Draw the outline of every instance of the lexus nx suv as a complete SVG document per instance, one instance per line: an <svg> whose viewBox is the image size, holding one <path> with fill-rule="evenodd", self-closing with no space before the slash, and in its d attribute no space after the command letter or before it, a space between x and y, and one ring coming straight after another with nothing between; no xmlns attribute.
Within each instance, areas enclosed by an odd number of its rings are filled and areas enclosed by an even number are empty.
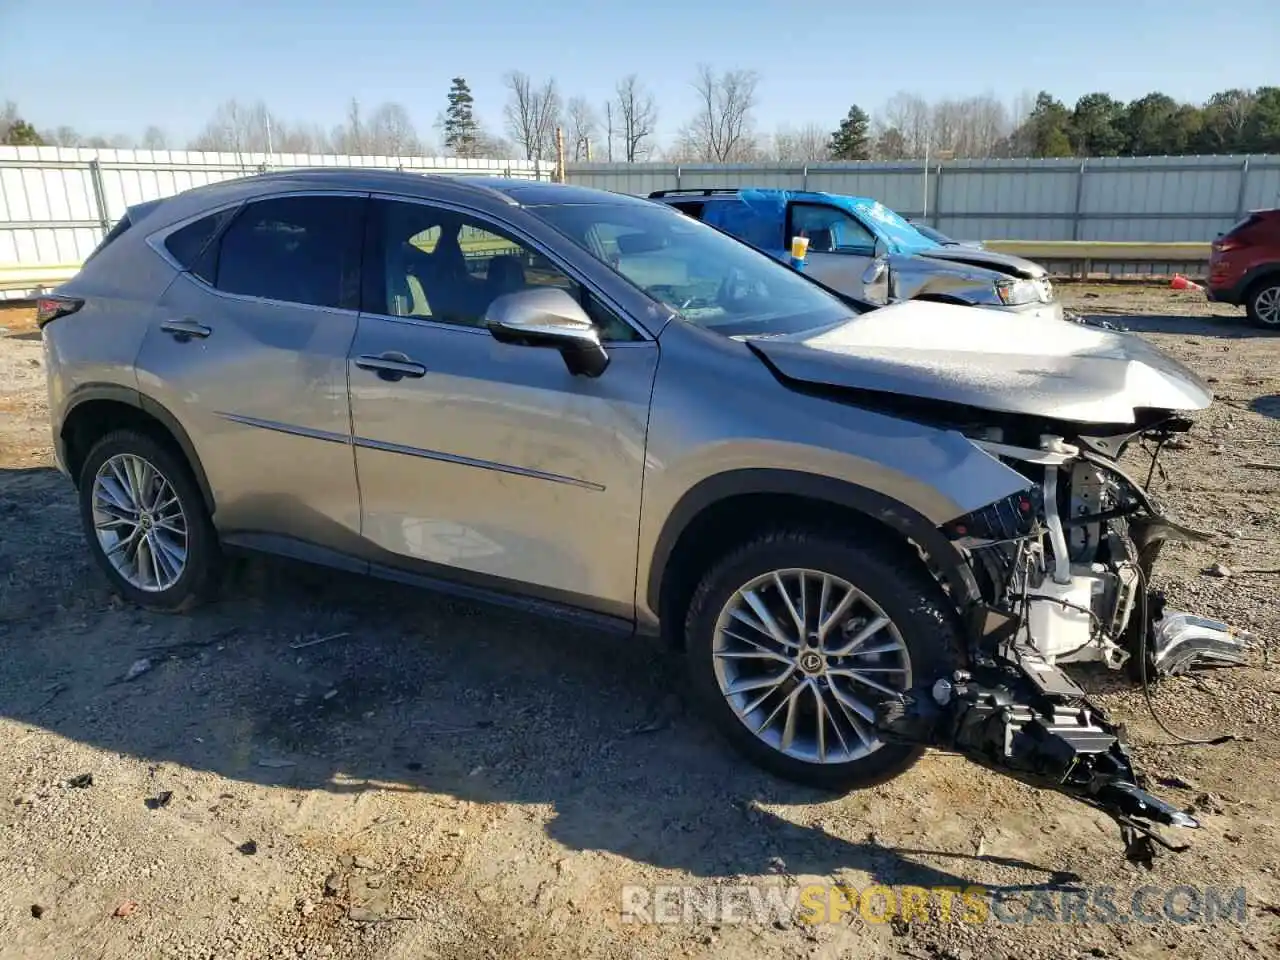
<svg viewBox="0 0 1280 960"><path fill-rule="evenodd" d="M871 784L903 772L928 746L957 751L1008 774L1075 795L1133 824L1195 825L1188 816L1140 790L1116 730L1059 666L1076 660L1186 662L1188 649L1227 649L1226 627L1145 602L1152 542L1184 532L1114 462L1129 441L1181 431L1212 396L1195 374L1133 336L1047 319L918 300L874 309L667 205L568 185L334 169L265 174L212 185L130 208L75 277L39 303L57 462L76 485L88 548L117 592L142 606L179 611L213 595L226 551L262 551L564 615L624 635L663 634L688 656L692 691L730 742L774 774L828 789Z"/></svg>

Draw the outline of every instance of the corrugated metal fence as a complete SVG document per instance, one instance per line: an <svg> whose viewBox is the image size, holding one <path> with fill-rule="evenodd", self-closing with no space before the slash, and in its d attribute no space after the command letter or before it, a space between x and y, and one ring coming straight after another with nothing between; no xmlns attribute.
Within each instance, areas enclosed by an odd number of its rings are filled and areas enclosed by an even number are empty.
<svg viewBox="0 0 1280 960"><path fill-rule="evenodd" d="M1251 209L1280 206L1280 155L1241 157L1106 158L1086 160L959 160L930 165L927 175L919 163L828 163L777 165L568 164L569 182L638 195L661 189L756 185L872 196L909 217L921 218L961 240L1207 242ZM550 179L551 165L527 161L216 153L0 146L0 298L27 295L35 286L53 284L69 276L128 205L176 193L190 187L267 170L318 166L396 168L422 172L495 174Z"/></svg>
<svg viewBox="0 0 1280 960"><path fill-rule="evenodd" d="M72 272L92 250L106 230L131 204L168 196L192 187L271 170L320 166L401 169L422 173L483 174L549 179L553 168L547 163L517 160L465 160L438 158L196 152L0 146L0 299L28 295L34 284L56 283Z"/></svg>
<svg viewBox="0 0 1280 960"><path fill-rule="evenodd" d="M956 238L984 240L1121 241L1161 242L1210 240L1252 209L1280 206L1280 155L1020 160L959 160L930 165L927 175L920 163L822 163L778 165L568 164L566 174L570 183L639 195L662 189L752 186L810 190L873 197L908 217L922 219Z"/></svg>

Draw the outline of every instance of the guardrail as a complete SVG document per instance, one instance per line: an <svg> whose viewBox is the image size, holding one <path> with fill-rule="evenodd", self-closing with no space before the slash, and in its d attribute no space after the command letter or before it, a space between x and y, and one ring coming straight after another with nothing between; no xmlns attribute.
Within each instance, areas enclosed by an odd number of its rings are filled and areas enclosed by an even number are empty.
<svg viewBox="0 0 1280 960"><path fill-rule="evenodd" d="M1166 243L998 240L985 243L986 249L1018 256L1042 263L1056 279L1095 279L1161 278L1179 274L1193 278L1203 277L1207 271L1210 247L1208 243ZM79 269L78 263L48 266L0 266L0 299L21 299L35 297L73 276Z"/></svg>
<svg viewBox="0 0 1280 960"><path fill-rule="evenodd" d="M1141 242L1047 241L1012 241L1000 240L985 242L985 248L1018 256L1040 263L1057 279L1123 279L1162 278L1180 274L1190 277L1206 276L1211 244L1204 242L1145 243Z"/></svg>

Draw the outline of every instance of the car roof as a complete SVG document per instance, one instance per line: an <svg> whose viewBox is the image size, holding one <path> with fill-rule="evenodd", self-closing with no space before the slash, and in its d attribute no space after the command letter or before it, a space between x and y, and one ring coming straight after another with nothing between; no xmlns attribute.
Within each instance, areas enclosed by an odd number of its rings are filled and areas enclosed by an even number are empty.
<svg viewBox="0 0 1280 960"><path fill-rule="evenodd" d="M502 207L600 203L650 204L645 200L591 188L523 179L481 175L421 173L393 169L336 168L304 168L246 175L189 189L164 199L161 203L130 206L128 213L135 221L144 217L157 228L180 221L220 205L259 198L273 193L311 190L383 193L431 201L451 201L469 204L495 215Z"/></svg>
<svg viewBox="0 0 1280 960"><path fill-rule="evenodd" d="M476 197L522 205L574 203L627 202L636 199L607 191L578 186L526 179L481 175L426 173L409 171L354 168L301 168L252 175L220 182L196 189L204 193L216 193L251 184L259 188L294 187L385 192L427 198L438 195L443 190L455 195L470 193Z"/></svg>
<svg viewBox="0 0 1280 960"><path fill-rule="evenodd" d="M869 204L877 202L872 198L846 194L836 194L827 192L761 187L742 187L738 188L695 188L654 191L648 195L650 199L672 202L684 200L711 199L718 195L736 195L746 192L764 196L776 197L785 195L791 199L821 202L838 200Z"/></svg>

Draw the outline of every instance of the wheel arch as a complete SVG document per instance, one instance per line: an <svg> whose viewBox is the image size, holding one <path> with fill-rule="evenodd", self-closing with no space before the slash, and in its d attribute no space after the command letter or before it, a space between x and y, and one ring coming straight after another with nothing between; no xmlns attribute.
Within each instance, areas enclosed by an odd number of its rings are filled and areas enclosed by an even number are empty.
<svg viewBox="0 0 1280 960"><path fill-rule="evenodd" d="M214 514L215 502L212 490L189 435L174 415L162 405L133 389L116 384L97 383L82 385L73 392L63 416L57 439L60 447L60 457L73 481L78 483L80 468L94 442L112 430L127 427L143 430L180 453L193 475L210 516Z"/></svg>
<svg viewBox="0 0 1280 960"><path fill-rule="evenodd" d="M1247 303L1259 287L1268 282L1280 281L1280 261L1259 266L1250 270L1241 280L1242 302Z"/></svg>
<svg viewBox="0 0 1280 960"><path fill-rule="evenodd" d="M685 492L667 517L654 544L644 595L649 609L658 615L663 635L678 644L682 614L695 588L699 569L709 561L761 529L787 522L836 524L863 529L870 533L893 533L895 549L917 547L913 558L948 587L959 612L981 599L975 579L961 555L932 522L913 509L878 491L836 478L785 469L739 469L709 477ZM750 522L731 529L728 521L746 510L758 514Z"/></svg>

